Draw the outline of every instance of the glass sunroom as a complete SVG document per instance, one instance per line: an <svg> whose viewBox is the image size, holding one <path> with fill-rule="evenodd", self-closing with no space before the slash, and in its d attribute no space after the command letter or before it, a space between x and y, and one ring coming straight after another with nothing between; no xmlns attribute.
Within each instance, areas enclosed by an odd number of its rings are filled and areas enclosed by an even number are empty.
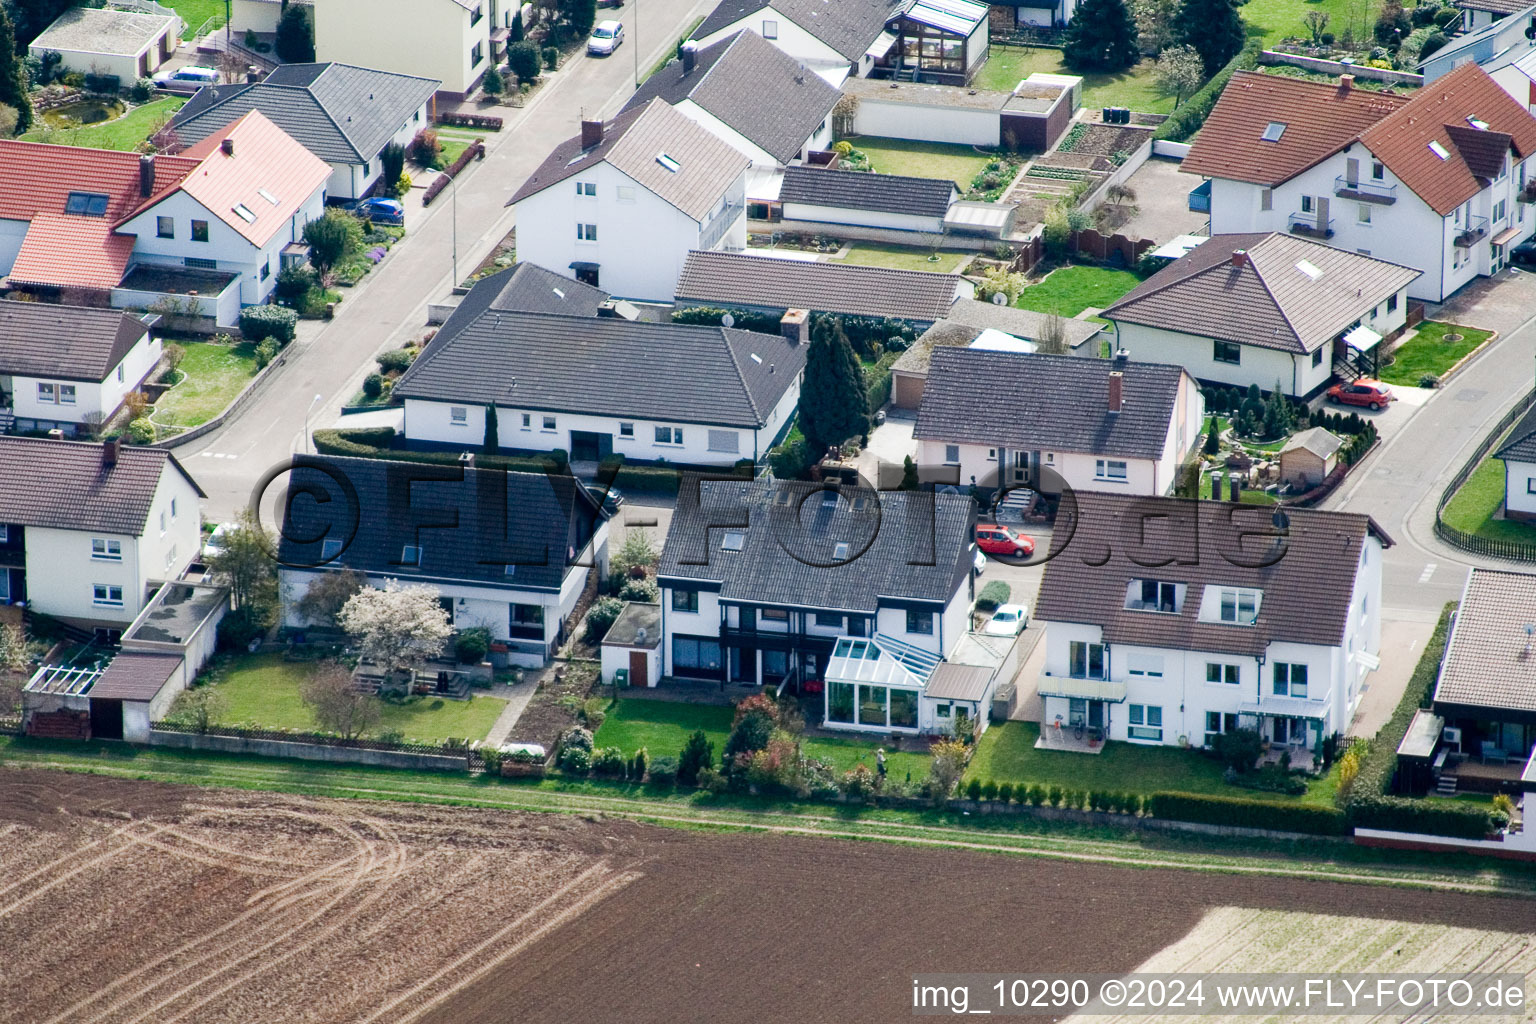
<svg viewBox="0 0 1536 1024"><path fill-rule="evenodd" d="M872 638L841 637L837 640L825 670L824 725L829 728L857 731L918 733L919 729L919 701L928 680L941 659L936 655L878 634Z"/></svg>

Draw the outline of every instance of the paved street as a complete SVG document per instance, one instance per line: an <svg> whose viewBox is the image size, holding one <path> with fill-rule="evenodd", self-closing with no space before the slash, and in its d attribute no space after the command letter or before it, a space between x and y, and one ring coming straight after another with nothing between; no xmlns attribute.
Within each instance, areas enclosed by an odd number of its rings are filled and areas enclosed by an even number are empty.
<svg viewBox="0 0 1536 1024"><path fill-rule="evenodd" d="M303 322L299 339L287 352L286 363L260 395L222 428L175 451L208 494L204 512L211 520L227 520L250 499L252 488L268 469L283 462L303 444L307 410L310 427L330 425L372 367L372 357L383 349L399 347L424 332L426 304L447 295L453 283L454 219L453 188L462 191L457 199L458 275L467 275L513 225L513 214L503 204L557 142L578 132L580 116L612 116L633 92L637 62L643 74L676 40L692 19L711 7L709 0L632 0L603 14L624 21L629 39L611 58L573 57L524 109L493 108L508 120L505 131L487 137L488 156L470 169L426 212L410 221L407 240L359 287L349 290L332 323Z"/></svg>

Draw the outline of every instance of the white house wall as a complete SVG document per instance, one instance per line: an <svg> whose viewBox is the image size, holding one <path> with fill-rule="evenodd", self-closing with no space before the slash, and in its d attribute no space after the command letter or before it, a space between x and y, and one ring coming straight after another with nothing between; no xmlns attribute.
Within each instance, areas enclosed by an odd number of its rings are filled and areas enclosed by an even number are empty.
<svg viewBox="0 0 1536 1024"><path fill-rule="evenodd" d="M1067 486L1075 490L1096 490L1133 494L1159 494L1168 491L1168 486L1161 486L1156 461L1151 459L1132 459L1110 454L1103 457L1127 461L1127 477L1122 481L1097 478L1098 455L1041 450L1041 468L1058 474ZM969 486L973 478L979 486L994 486L999 477L996 448L982 445L960 444L958 486ZM946 462L946 441L922 440L919 446L919 463L925 478L953 480L956 464ZM1011 459L1012 449L1004 449L1004 457Z"/></svg>
<svg viewBox="0 0 1536 1024"><path fill-rule="evenodd" d="M1536 463L1507 460L1505 464L1506 493L1506 507L1511 511L1536 516Z"/></svg>
<svg viewBox="0 0 1536 1024"><path fill-rule="evenodd" d="M713 637L718 637L720 626L719 596L717 592L701 590L698 595L698 612L677 611L672 605L672 588L662 588L661 601L663 620L663 652L664 674L673 675L673 637L679 635Z"/></svg>
<svg viewBox="0 0 1536 1024"><path fill-rule="evenodd" d="M1312 357L1253 345L1241 345L1239 364L1219 362L1214 359L1214 339L1120 321L1111 330L1118 334L1118 346L1128 351L1133 360L1178 364L1197 379L1218 382L1245 388L1253 383L1267 393L1278 383L1285 393L1293 396L1304 395L1327 381L1332 373L1331 345L1324 344L1320 364L1312 367Z"/></svg>
<svg viewBox="0 0 1536 1024"><path fill-rule="evenodd" d="M791 221L806 221L837 225L847 225L935 234L942 234L944 229L943 216L930 216L852 209L785 202L783 206L783 219Z"/></svg>
<svg viewBox="0 0 1536 1024"><path fill-rule="evenodd" d="M816 69L827 68L849 69L851 61L772 8L768 7L755 12L697 41L699 49L703 49L744 29L749 29L761 35L780 50ZM776 22L776 30L771 38L764 22Z"/></svg>
<svg viewBox="0 0 1536 1024"><path fill-rule="evenodd" d="M146 55L147 74L151 75L161 66L160 51L160 41L170 30L169 24L164 32L160 33L142 49L132 54L104 53L79 50L55 50L61 55L61 68L83 74L98 73L118 76L122 88L128 89L141 77L140 57ZM40 56L47 48L39 48L35 44L28 49L30 54Z"/></svg>
<svg viewBox="0 0 1536 1024"><path fill-rule="evenodd" d="M254 31L258 33L275 33L282 14L284 5L272 0L232 0L229 22L233 32L243 36L246 31ZM188 26L194 28L199 26Z"/></svg>
<svg viewBox="0 0 1536 1024"><path fill-rule="evenodd" d="M314 5L316 60L322 62L336 61L368 68L440 80L442 91L461 94L472 90L489 66L491 47L489 34L493 26L488 1L478 24L470 25L471 13L452 0L324 0ZM480 42L482 60L471 63L471 49Z"/></svg>
<svg viewBox="0 0 1536 1024"><path fill-rule="evenodd" d="M995 148L1000 145L1001 110L978 110L960 107L941 107L924 104L905 103L862 97L855 117L854 134L889 138L971 145Z"/></svg>
<svg viewBox="0 0 1536 1024"><path fill-rule="evenodd" d="M17 375L13 379L13 410L18 419L52 423L85 424L88 414L99 413L107 418L121 406L124 396L137 387L157 364L161 356L162 342L150 332L129 350L118 367L109 372L105 380L97 382ZM60 385L74 386L76 398L73 404L40 401L38 387L42 383L52 384L55 397L59 394Z"/></svg>

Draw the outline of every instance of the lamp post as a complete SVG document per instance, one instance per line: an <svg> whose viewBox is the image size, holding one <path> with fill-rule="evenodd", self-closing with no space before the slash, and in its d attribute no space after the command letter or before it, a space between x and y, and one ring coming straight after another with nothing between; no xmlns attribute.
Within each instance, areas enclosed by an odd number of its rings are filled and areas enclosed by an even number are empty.
<svg viewBox="0 0 1536 1024"><path fill-rule="evenodd" d="M457 269L457 180L455 177L451 183L452 193L451 201L452 251L452 275L451 288L457 288L460 284Z"/></svg>
<svg viewBox="0 0 1536 1024"><path fill-rule="evenodd" d="M320 394L316 394L306 412L304 418L304 447L306 451L313 447L309 427L309 423L310 417L314 408L324 397Z"/></svg>
<svg viewBox="0 0 1536 1024"><path fill-rule="evenodd" d="M631 41L635 68L635 83L637 90L642 83L640 75L639 56L640 49L638 39L638 8L639 0L634 0L632 16L634 37Z"/></svg>

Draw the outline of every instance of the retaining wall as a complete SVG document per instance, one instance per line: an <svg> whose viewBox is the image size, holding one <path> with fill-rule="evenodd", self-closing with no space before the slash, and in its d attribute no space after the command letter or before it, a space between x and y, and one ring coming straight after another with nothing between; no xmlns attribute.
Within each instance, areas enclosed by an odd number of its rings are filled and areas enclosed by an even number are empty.
<svg viewBox="0 0 1536 1024"><path fill-rule="evenodd" d="M1308 70L1334 74L1351 74L1358 78L1416 87L1424 84L1423 74L1371 67L1363 65L1266 50L1259 55L1259 63L1267 65L1288 65Z"/></svg>
<svg viewBox="0 0 1536 1024"><path fill-rule="evenodd" d="M463 772L467 770L467 759L461 756L419 754L400 751L386 751L288 741L282 741L193 733L169 732L151 729L148 738L148 745L270 757L359 764L416 770Z"/></svg>

